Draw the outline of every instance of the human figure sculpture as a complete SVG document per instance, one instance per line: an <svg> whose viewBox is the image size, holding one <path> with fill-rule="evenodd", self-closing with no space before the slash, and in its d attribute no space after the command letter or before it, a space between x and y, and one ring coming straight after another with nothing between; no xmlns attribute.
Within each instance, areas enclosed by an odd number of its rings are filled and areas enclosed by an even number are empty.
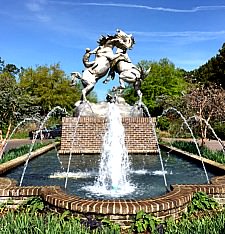
<svg viewBox="0 0 225 234"><path fill-rule="evenodd" d="M83 56L83 63L86 68L88 68L92 66L94 66L92 65L96 62L94 61L89 61L91 54L91 49L90 48L86 48L85 54Z"/></svg>
<svg viewBox="0 0 225 234"><path fill-rule="evenodd" d="M83 57L83 62L85 69L81 75L79 72L75 72L71 73L72 83L75 83L76 79L80 79L84 87L82 91L81 101L87 101L86 97L93 89L98 80L104 77L108 73L107 78L103 82L104 84L108 82L115 77L115 73L119 73L119 78L120 86L113 89L122 91L125 87L125 82L129 83L133 83L135 89L139 97L139 101L141 101L142 95L140 89L141 85L141 81L144 79L145 75L142 70L136 67L131 61L127 53L127 50L132 48L135 42L133 37L131 34L127 34L121 30L117 30L116 34L112 36L108 35L106 36L102 36L98 41L99 46L91 51L88 47ZM90 57L93 53L95 56L95 61L90 61ZM116 53L112 52L114 47L118 48L117 49Z"/></svg>
<svg viewBox="0 0 225 234"><path fill-rule="evenodd" d="M150 67L145 73L143 69L139 68L132 63L127 53L118 48L116 54L122 54L117 60L114 65L111 69L109 73L109 76L111 76L113 80L115 76L115 73L118 73L120 86L112 88L114 92L115 91L119 90L120 94L125 88L125 82L133 84L133 86L139 98L139 103L143 102L142 101L142 93L140 89L141 89L141 84L144 79L149 73L151 69ZM109 78L106 79L109 80Z"/></svg>
<svg viewBox="0 0 225 234"><path fill-rule="evenodd" d="M132 35L128 35L122 31L120 30L118 33L120 38L124 41L126 42L126 48L120 49L122 48L117 48L116 54L120 55L113 62L107 78L106 77L105 83L106 83L110 80L109 78L110 76L113 80L115 76L115 73L118 73L120 86L119 87L115 87L114 86L113 91L117 91L118 89L121 93L125 88L125 82L133 84L134 88L136 92L139 97L139 103L143 102L142 101L142 93L140 89L141 88L141 84L144 79L148 74L150 72L151 68L149 68L145 73L143 69L139 68L132 63L131 60L128 55L127 50L132 48L134 43L135 43L134 39Z"/></svg>
<svg viewBox="0 0 225 234"><path fill-rule="evenodd" d="M112 61L117 57L120 55L113 53L113 49L116 44L120 39L115 35L113 36L104 36L98 41L99 45L97 48L92 51L86 51L85 58L83 58L86 69L84 70L82 76L79 72L75 72L71 73L73 83L75 82L77 78L80 79L84 87L82 91L81 101L87 101L86 97L93 89L97 81L108 73L110 66L111 61ZM90 54L95 54L95 60L91 62L89 60Z"/></svg>

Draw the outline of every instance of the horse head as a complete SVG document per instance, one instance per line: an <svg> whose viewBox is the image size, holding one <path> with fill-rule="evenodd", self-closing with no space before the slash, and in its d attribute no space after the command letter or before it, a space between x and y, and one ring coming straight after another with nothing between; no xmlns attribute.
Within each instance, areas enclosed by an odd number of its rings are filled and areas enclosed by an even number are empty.
<svg viewBox="0 0 225 234"><path fill-rule="evenodd" d="M128 49L131 49L135 43L134 36L133 38L132 34L128 34L121 30L117 29L116 34L113 35L101 36L101 38L97 41L100 46L105 45L112 45L125 51Z"/></svg>
<svg viewBox="0 0 225 234"><path fill-rule="evenodd" d="M117 47L122 49L124 50L131 49L135 43L134 36L133 38L132 34L128 34L123 31L119 29L115 30L117 31L116 36L117 34L117 37L119 40L118 46ZM120 46L119 44L120 42Z"/></svg>

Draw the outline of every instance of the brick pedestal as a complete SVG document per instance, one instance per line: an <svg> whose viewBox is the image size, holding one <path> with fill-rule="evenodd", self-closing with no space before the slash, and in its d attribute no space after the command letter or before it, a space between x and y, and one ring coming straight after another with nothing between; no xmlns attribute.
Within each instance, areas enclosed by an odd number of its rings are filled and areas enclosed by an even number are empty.
<svg viewBox="0 0 225 234"><path fill-rule="evenodd" d="M62 128L61 147L60 152L61 154L78 153L88 153L86 154L95 153L99 153L101 152L104 134L106 130L107 119L102 117L87 117L83 116L79 118L77 117L66 117L62 119ZM149 118L143 117L125 117L121 119L125 130L125 143L129 154L130 153L158 153L157 144L157 140L155 136L152 124Z"/></svg>

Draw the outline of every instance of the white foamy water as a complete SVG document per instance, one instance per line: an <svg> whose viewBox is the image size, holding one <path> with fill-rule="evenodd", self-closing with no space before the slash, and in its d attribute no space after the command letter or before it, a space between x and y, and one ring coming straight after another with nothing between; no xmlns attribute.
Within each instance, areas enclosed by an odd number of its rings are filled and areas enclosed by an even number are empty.
<svg viewBox="0 0 225 234"><path fill-rule="evenodd" d="M153 175L159 175L170 174L170 175L174 173L171 171L170 172L166 171L158 170L152 171L144 169L140 169L140 170L131 171L131 174L144 175L148 175L146 174Z"/></svg>
<svg viewBox="0 0 225 234"><path fill-rule="evenodd" d="M108 189L107 188L106 186L87 186L83 188L85 190L90 192L95 195L100 196L104 195L105 196L117 198L115 197L121 197L130 194L134 192L136 187L135 186L130 184L131 183L127 183L122 186L124 187L120 187Z"/></svg>
<svg viewBox="0 0 225 234"><path fill-rule="evenodd" d="M55 172L55 173L50 175L49 178L66 178L68 175L68 178L76 179L83 178L87 178L95 176L96 174L89 172L68 172L70 173L64 172Z"/></svg>
<svg viewBox="0 0 225 234"><path fill-rule="evenodd" d="M163 175L168 174L168 172L164 170L165 171L159 170L155 170L157 171L152 171L152 175Z"/></svg>
<svg viewBox="0 0 225 234"><path fill-rule="evenodd" d="M109 103L109 109L107 119L107 123L106 130L103 141L103 146L102 150L100 163L99 174L94 185L84 188L96 194L103 194L107 195L118 196L130 193L134 191L134 186L131 185L129 180L130 166L130 162L127 150L125 146L125 137L124 128L122 124L122 121L118 107L113 103Z"/></svg>

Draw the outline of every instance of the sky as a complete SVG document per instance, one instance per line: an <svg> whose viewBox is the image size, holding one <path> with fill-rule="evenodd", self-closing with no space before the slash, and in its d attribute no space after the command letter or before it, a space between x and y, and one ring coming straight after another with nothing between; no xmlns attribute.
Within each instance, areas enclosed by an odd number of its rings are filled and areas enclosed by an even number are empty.
<svg viewBox="0 0 225 234"><path fill-rule="evenodd" d="M58 63L68 76L71 72L76 71L81 72L84 68L82 61L82 57L87 47L93 49L97 47L97 41L101 35L115 34L116 29L121 29L127 33L132 34L136 42L133 48L128 53L133 63L136 64L142 60L157 61L163 58L167 58L178 67L189 71L197 68L208 61L212 57L216 55L225 41L225 0L114 0L4 0L0 0L0 15L1 19L0 38L0 56L5 62L14 64L18 67L22 67L26 68L31 67L35 68L38 65L49 65ZM101 83L104 80L99 80L94 90L97 93L99 100L103 100L107 92L118 80L106 85Z"/></svg>

